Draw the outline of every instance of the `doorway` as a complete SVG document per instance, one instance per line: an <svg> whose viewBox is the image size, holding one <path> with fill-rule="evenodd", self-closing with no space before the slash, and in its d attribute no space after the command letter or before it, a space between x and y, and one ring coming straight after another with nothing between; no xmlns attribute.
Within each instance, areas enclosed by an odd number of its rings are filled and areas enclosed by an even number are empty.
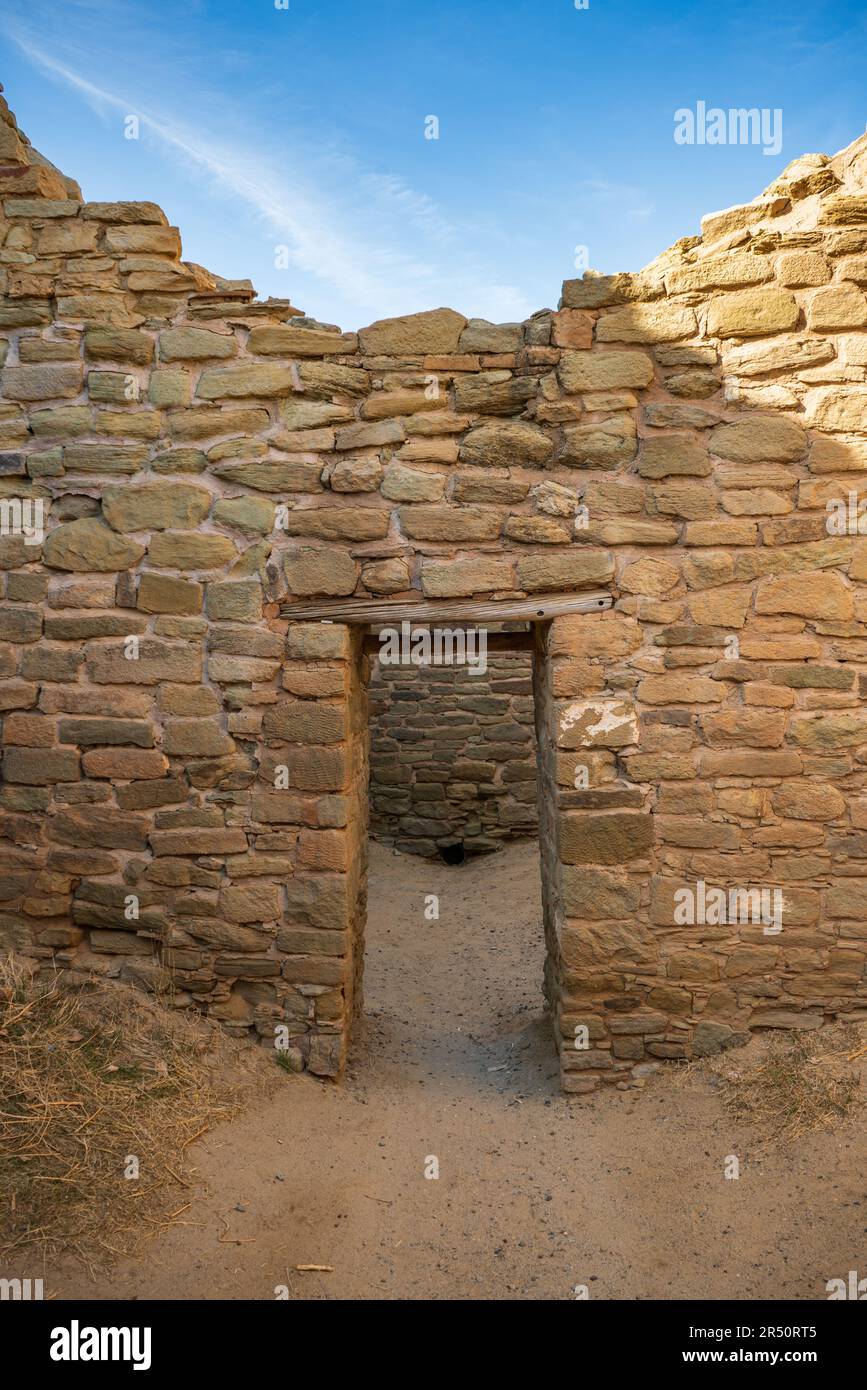
<svg viewBox="0 0 867 1390"><path fill-rule="evenodd" d="M576 844L585 803L596 812L609 792L575 792L571 780L577 755L569 686L575 662L563 659L562 643L574 641L574 622L595 625L609 616L610 595L585 593L544 599L467 604L377 603L355 600L325 605L290 606L289 652L306 666L292 675L306 696L281 714L274 730L294 744L292 753L281 752L294 786L307 788L308 800L293 797L282 814L309 816L313 828L303 836L310 847L309 859L288 886L291 915L304 917L312 930L284 934L294 958L283 963L283 976L305 995L324 993L321 1012L317 997L302 1043L312 1072L337 1077L346 1065L351 1037L363 1010L363 973L368 884L371 741L369 685L372 660L381 655L385 626L395 641L418 639L422 666L431 663L425 647L449 640L470 663L516 651L532 664L532 710L536 745L535 790L539 830L541 902L537 904L545 948L544 991L565 1090L587 1090L613 1065L595 979L588 983L576 967L583 930L575 910ZM461 873L461 861L476 860L440 820L424 849L449 873ZM595 1041L582 1057L568 1047L576 1020ZM623 814L618 811L609 824L623 835ZM320 950L330 955L322 964L309 955ZM599 982L610 993L610 976Z"/></svg>

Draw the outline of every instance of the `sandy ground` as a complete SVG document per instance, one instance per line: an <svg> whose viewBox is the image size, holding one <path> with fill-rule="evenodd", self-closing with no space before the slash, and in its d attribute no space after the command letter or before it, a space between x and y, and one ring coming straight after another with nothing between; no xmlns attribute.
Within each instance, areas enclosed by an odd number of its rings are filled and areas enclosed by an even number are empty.
<svg viewBox="0 0 867 1390"><path fill-rule="evenodd" d="M585 1285L594 1299L825 1299L825 1281L867 1265L863 1116L769 1154L725 1116L712 1079L666 1066L643 1090L568 1099L557 1092L557 1068L539 991L543 959L537 846L523 843L497 856L450 869L373 846L366 974L366 1017L342 1086L282 1075L276 1092L190 1150L207 1187L178 1226L153 1242L140 1262L122 1264L96 1282L74 1265L45 1270L47 1289L59 1298L273 1299L280 1284L296 1299L574 1299L576 1285ZM440 920L425 921L425 894L440 895ZM725 1180L724 1161L732 1153L741 1159L741 1178ZM298 1273L299 1264L332 1265L331 1273ZM433 1155L440 1177L424 1177Z"/></svg>

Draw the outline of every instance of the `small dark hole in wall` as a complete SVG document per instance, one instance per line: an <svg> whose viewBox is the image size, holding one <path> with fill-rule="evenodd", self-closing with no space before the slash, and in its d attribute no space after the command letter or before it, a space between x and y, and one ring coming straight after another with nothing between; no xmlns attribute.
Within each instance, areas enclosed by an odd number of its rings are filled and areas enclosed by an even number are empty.
<svg viewBox="0 0 867 1390"><path fill-rule="evenodd" d="M441 846L439 848L440 857L445 864L454 866L462 864L465 860L465 850L463 842L459 841L454 843Z"/></svg>

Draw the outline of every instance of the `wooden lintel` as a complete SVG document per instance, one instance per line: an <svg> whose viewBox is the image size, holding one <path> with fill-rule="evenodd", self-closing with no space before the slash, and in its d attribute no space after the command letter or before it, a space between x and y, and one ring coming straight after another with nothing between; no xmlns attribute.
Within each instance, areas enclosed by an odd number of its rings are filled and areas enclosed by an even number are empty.
<svg viewBox="0 0 867 1390"><path fill-rule="evenodd" d="M611 608L613 600L609 593L601 591L579 593L542 595L527 599L477 602L468 600L423 601L351 599L317 603L283 604L281 611L283 618L293 621L312 622L316 621L363 625L394 625L406 621L423 625L435 623L482 624L518 620L537 622L568 614L599 612Z"/></svg>

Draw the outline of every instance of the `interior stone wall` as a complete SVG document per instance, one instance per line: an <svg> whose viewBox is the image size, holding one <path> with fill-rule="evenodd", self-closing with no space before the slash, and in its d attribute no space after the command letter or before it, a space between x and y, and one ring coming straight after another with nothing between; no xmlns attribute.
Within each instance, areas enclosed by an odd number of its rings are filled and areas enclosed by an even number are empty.
<svg viewBox="0 0 867 1390"><path fill-rule="evenodd" d="M180 234L152 202L91 202L27 143L4 104L0 124L0 496L2 776L0 798L0 939L71 983L116 975L288 1048L293 1065L338 1076L360 996L368 762L365 658L357 628L293 618L293 606L312 598L504 599L606 588L614 608L537 626L535 679L550 1000L569 1090L625 1080L646 1058L696 1056L743 1039L752 1028L815 1027L834 1016L863 1016L867 997L867 546L857 517L867 466L867 137L836 156L798 159L755 202L715 214L640 273L567 280L559 306L519 324L492 325L443 308L342 333L181 259ZM752 920L678 919L676 894L700 888L779 890L785 906L778 935Z"/></svg>
<svg viewBox="0 0 867 1390"><path fill-rule="evenodd" d="M535 835L538 827L535 739L531 658L528 652L488 652L483 672L459 666L374 665L370 685L370 779L371 831L376 839L405 851L431 858L455 848L469 855L491 852L513 839Z"/></svg>

